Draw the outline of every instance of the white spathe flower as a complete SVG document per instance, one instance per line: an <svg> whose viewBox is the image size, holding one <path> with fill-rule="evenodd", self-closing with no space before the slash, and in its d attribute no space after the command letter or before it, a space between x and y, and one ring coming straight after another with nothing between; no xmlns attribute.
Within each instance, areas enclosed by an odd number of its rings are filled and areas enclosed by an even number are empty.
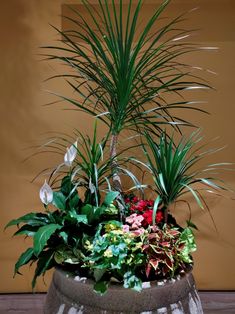
<svg viewBox="0 0 235 314"><path fill-rule="evenodd" d="M67 152L66 153L64 156L64 164L69 167L71 166L73 161L75 160L77 153L77 141L72 145L71 144L70 148L67 148Z"/></svg>
<svg viewBox="0 0 235 314"><path fill-rule="evenodd" d="M53 191L49 185L47 183L45 179L45 182L41 188L40 191L39 196L40 194L40 198L43 204L47 205L53 201Z"/></svg>
<svg viewBox="0 0 235 314"><path fill-rule="evenodd" d="M95 186L92 182L91 177L89 180L89 187L91 194L95 193L96 188L95 187Z"/></svg>

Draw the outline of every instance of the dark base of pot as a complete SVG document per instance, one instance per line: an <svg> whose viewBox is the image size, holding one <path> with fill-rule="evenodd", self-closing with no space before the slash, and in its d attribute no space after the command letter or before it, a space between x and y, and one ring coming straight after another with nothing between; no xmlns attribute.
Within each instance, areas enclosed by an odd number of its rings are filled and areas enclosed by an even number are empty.
<svg viewBox="0 0 235 314"><path fill-rule="evenodd" d="M144 314L202 314L203 312L198 294L195 286L195 282L191 271L182 277L167 281L155 282L145 284L145 288L139 293L132 290L126 289L119 285L113 284L105 295L101 296L93 292L93 282L89 280L82 280L78 277L73 278L66 275L66 273L60 270L56 270L53 276L52 282L48 292L44 309L44 314L129 314L133 313Z"/></svg>

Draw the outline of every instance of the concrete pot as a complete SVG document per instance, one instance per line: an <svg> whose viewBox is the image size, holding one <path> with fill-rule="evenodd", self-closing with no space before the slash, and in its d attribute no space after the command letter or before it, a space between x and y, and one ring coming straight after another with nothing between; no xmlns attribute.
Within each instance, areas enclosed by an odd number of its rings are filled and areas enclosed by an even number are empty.
<svg viewBox="0 0 235 314"><path fill-rule="evenodd" d="M56 269L54 273L52 282L48 292L44 309L44 314L110 314L108 313L125 314L135 313L144 314L202 314L203 312L198 294L195 286L195 282L191 271L182 277L178 277L174 279L157 282L143 283L143 290L139 293L132 290L123 288L120 284L112 284L105 295L101 296L93 292L93 281L85 278L75 277L68 277L64 271Z"/></svg>

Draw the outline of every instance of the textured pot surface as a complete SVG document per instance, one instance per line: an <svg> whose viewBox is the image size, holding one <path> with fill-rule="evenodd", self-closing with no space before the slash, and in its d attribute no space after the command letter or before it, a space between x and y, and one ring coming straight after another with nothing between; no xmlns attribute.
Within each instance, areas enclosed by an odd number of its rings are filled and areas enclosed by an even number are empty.
<svg viewBox="0 0 235 314"><path fill-rule="evenodd" d="M144 314L203 314L200 300L196 289L194 279L191 271L182 277L166 281L145 283L143 290L139 293L132 290L123 288L120 284L112 284L105 295L101 296L97 294L93 291L93 282L87 279L76 277L68 277L65 272L57 269L54 274L52 282L48 292L44 310L44 314L110 314L108 313L125 314L135 313Z"/></svg>

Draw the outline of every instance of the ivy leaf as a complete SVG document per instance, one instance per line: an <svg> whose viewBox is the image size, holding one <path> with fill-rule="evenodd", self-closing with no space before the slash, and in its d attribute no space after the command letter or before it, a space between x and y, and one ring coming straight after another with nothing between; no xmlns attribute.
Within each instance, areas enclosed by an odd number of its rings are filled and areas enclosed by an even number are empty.
<svg viewBox="0 0 235 314"><path fill-rule="evenodd" d="M53 233L55 233L55 231L62 228L62 226L57 224L49 224L51 225L47 225L40 228L39 229L34 236L34 254L38 257L41 252L45 246L47 242Z"/></svg>
<svg viewBox="0 0 235 314"><path fill-rule="evenodd" d="M108 283L105 281L100 281L96 283L95 283L94 287L94 291L100 295L106 294L104 293L106 292L108 287Z"/></svg>
<svg viewBox="0 0 235 314"><path fill-rule="evenodd" d="M15 265L14 275L15 277L16 273L17 273L21 274L19 272L19 268L24 265L28 263L32 258L34 254L34 249L32 248L28 248L26 251L21 254L18 260Z"/></svg>
<svg viewBox="0 0 235 314"><path fill-rule="evenodd" d="M130 288L138 292L140 292L142 289L142 281L137 277L130 271L129 271L124 274L124 285L123 283L124 288Z"/></svg>
<svg viewBox="0 0 235 314"><path fill-rule="evenodd" d="M191 229L189 228L185 228L181 234L180 239L181 242L185 244L181 252L180 253L181 258L187 263L191 263L192 261L190 254L195 251L196 251L197 247L195 242L195 238L193 233Z"/></svg>
<svg viewBox="0 0 235 314"><path fill-rule="evenodd" d="M61 192L53 192L53 200L52 204L57 208L63 210L67 209L66 208L66 196Z"/></svg>

